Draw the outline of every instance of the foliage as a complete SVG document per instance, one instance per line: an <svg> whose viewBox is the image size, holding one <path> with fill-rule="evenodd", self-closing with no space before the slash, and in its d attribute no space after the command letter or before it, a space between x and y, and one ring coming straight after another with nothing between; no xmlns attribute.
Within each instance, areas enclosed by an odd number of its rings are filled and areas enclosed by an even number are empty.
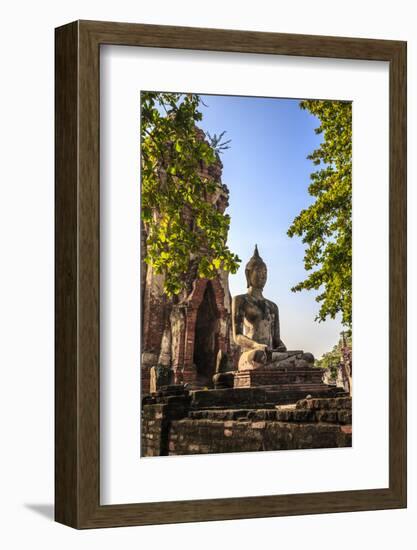
<svg viewBox="0 0 417 550"><path fill-rule="evenodd" d="M208 131L207 134L207 138L210 144L213 148L217 152L221 154L224 152L222 151L229 149L230 147L231 140L222 141L223 137L226 132L224 131L219 134L220 135L214 134L212 137Z"/></svg>
<svg viewBox="0 0 417 550"><path fill-rule="evenodd" d="M186 285L187 275L194 270L197 276L211 278L215 276L219 268L235 273L239 265L240 259L229 250L226 243L230 220L229 216L217 210L207 198L218 191L218 182L202 174L201 169L220 162L216 147L224 147L217 135L213 146L200 136L195 123L203 118L198 108L201 100L198 95L170 93L146 92L141 95L141 123L142 209L141 216L147 235L147 255L145 260L158 273L163 273L165 277L165 292L169 295L178 294Z"/></svg>
<svg viewBox="0 0 417 550"><path fill-rule="evenodd" d="M316 320L324 321L328 315L333 319L340 311L342 315L342 323L347 326L351 326L352 318L352 135L352 107L350 102L319 100L306 100L299 103L301 108L307 110L319 119L321 125L315 129L316 134L323 134L323 140L320 146L308 157L319 169L311 174L311 182L307 191L316 199L309 207L303 210L293 221L288 231L289 236L302 236L302 242L306 244L304 263L305 270L310 272L306 279L292 288L293 291L310 290L319 290L316 301L321 303Z"/></svg>

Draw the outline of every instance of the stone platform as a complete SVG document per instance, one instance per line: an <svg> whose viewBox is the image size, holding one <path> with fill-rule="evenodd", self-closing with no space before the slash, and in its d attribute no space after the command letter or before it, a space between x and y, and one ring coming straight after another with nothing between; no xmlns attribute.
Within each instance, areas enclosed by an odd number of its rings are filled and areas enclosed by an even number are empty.
<svg viewBox="0 0 417 550"><path fill-rule="evenodd" d="M325 386L322 382L324 370L323 369L306 366L300 366L290 365L292 366L274 367L266 366L251 370L236 371L233 376L235 388L265 386L301 385L300 386L312 385L316 386L320 385Z"/></svg>
<svg viewBox="0 0 417 550"><path fill-rule="evenodd" d="M319 384L285 384L270 386L266 386L217 389L218 390L198 390L190 392L190 409L211 409L215 408L226 409L232 409L245 407L253 409L260 408L272 408L278 405L295 403L300 400L304 399L308 396L316 398L334 397L346 395L343 389L321 383Z"/></svg>

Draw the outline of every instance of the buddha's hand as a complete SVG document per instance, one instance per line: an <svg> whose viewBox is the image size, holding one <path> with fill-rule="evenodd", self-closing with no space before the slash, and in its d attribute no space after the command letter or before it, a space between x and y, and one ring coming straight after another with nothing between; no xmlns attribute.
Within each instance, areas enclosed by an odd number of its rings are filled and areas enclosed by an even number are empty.
<svg viewBox="0 0 417 550"><path fill-rule="evenodd" d="M268 345L265 344L255 343L254 348L252 349L264 351L266 353L269 349Z"/></svg>
<svg viewBox="0 0 417 550"><path fill-rule="evenodd" d="M255 349L252 353L252 360L255 364L259 365L263 365L267 363L268 361L268 355L266 351L267 350L259 349Z"/></svg>
<svg viewBox="0 0 417 550"><path fill-rule="evenodd" d="M260 365L265 364L269 361L271 360L271 351L268 345L263 344L259 344L257 343L255 348L254 349L253 359L255 363L257 363Z"/></svg>

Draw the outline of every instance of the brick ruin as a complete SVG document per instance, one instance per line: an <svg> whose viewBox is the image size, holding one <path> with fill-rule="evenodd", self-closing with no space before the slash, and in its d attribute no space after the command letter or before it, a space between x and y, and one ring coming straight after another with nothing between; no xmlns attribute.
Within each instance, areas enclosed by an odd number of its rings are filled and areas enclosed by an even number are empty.
<svg viewBox="0 0 417 550"><path fill-rule="evenodd" d="M274 390L268 387L187 391L180 387L170 386L144 398L142 415L141 456L158 456L283 450L344 447L352 446L352 401L342 390L317 392L315 397L300 398L300 393L293 395L289 392Z"/></svg>
<svg viewBox="0 0 417 550"><path fill-rule="evenodd" d="M351 446L352 436L351 426L352 422L351 399L344 389L323 382L324 370L305 366L288 366L270 371L266 368L258 371L236 371L240 352L232 338L231 299L227 272L219 270L214 279L199 278L191 268L185 289L180 295L169 298L164 292L164 278L144 262L146 247L146 230L142 227L142 249L141 290L142 295L141 384L142 389L141 456L150 456L270 450L344 447ZM224 212L228 205L229 190L221 181L222 164L220 160L210 167L201 166L201 174L215 181L217 192L208 198L219 211ZM198 130L200 137L204 140L204 132Z"/></svg>
<svg viewBox="0 0 417 550"><path fill-rule="evenodd" d="M190 384L194 387L212 387L218 351L222 351L230 355L231 351L230 324L230 297L227 276L220 274L213 280L197 279L193 282L192 291L177 303L170 300L163 294L162 276L155 274L150 270L147 280L143 321L142 376L142 393L148 393L150 388L150 369L155 366L172 368L175 384Z"/></svg>
<svg viewBox="0 0 417 550"><path fill-rule="evenodd" d="M234 351L231 336L231 299L227 272L219 270L215 278L208 280L197 276L191 272L188 277L187 288L179 296L169 297L164 294L164 276L156 273L144 261L146 250L146 229L142 226L141 290L142 296L142 334L141 373L142 395L150 392L150 372L152 367L172 368L174 384L188 384L194 387L213 387L212 379L215 372L216 361L219 351L232 358ZM217 192L207 198L220 212L224 212L228 205L229 189L221 182L222 164L219 158L217 163L209 166L201 165L201 175L216 183ZM204 132L197 130L200 138L204 140Z"/></svg>

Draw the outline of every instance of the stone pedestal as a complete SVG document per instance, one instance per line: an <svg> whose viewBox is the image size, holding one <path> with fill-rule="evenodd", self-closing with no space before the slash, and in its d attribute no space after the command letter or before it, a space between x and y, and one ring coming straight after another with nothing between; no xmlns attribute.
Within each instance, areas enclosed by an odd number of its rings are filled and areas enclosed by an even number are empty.
<svg viewBox="0 0 417 550"><path fill-rule="evenodd" d="M265 386L276 386L280 387L284 385L295 385L301 388L302 387L326 385L322 382L323 374L323 369L306 366L294 366L284 367L266 366L251 370L242 370L234 373L234 388Z"/></svg>

